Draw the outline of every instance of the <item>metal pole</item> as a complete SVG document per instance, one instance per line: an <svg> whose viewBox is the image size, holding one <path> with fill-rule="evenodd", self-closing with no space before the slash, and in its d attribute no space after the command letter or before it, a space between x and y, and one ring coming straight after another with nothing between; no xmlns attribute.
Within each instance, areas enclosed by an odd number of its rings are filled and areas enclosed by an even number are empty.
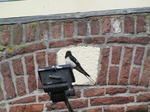
<svg viewBox="0 0 150 112"><path fill-rule="evenodd" d="M69 102L68 99L65 101L65 103L69 111L70 112L74 112L74 111Z"/></svg>

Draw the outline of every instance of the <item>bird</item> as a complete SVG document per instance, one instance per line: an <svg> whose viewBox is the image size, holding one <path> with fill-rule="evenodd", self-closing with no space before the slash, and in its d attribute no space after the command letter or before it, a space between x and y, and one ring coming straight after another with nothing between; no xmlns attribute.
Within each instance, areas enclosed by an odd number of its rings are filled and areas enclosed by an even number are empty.
<svg viewBox="0 0 150 112"><path fill-rule="evenodd" d="M94 84L96 83L91 77L82 67L78 60L73 56L71 51L66 51L65 57L65 61L67 65L68 63L71 67L71 68L75 69L81 73L86 77Z"/></svg>

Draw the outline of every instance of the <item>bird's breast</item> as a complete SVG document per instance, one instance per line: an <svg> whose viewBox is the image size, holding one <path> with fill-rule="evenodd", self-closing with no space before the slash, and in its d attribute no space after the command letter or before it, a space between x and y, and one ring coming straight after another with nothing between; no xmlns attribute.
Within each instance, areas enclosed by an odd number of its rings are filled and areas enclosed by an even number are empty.
<svg viewBox="0 0 150 112"><path fill-rule="evenodd" d="M67 64L71 65L72 68L76 67L76 65L73 61L72 62L68 56L65 60L66 64Z"/></svg>

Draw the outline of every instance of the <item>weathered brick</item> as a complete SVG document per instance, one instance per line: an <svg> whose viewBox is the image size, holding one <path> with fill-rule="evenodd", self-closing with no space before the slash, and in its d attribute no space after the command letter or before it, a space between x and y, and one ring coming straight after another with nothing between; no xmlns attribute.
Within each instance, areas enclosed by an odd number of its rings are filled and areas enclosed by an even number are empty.
<svg viewBox="0 0 150 112"><path fill-rule="evenodd" d="M128 81L130 69L132 59L132 55L133 49L132 47L126 47L125 49L125 53L124 54L122 68L120 78L120 82L119 83L123 85L127 85L128 83Z"/></svg>
<svg viewBox="0 0 150 112"><path fill-rule="evenodd" d="M140 85L142 86L146 86L146 88L149 84L150 78L149 72L150 74L150 48L147 53L147 55L145 59L144 66L144 68L141 79L140 80Z"/></svg>
<svg viewBox="0 0 150 112"><path fill-rule="evenodd" d="M112 53L112 58L111 63L114 64L119 64L120 63L121 53L122 47L120 46L113 46Z"/></svg>
<svg viewBox="0 0 150 112"><path fill-rule="evenodd" d="M97 20L93 20L90 22L91 28L91 35L98 35L99 34L100 24L99 26L99 21Z"/></svg>
<svg viewBox="0 0 150 112"><path fill-rule="evenodd" d="M36 55L36 60L39 68L47 66L46 65L45 52L38 52Z"/></svg>
<svg viewBox="0 0 150 112"><path fill-rule="evenodd" d="M38 98L39 102L48 101L50 100L50 96L46 93L47 94L42 94L38 96Z"/></svg>
<svg viewBox="0 0 150 112"><path fill-rule="evenodd" d="M55 66L56 64L56 56L57 56L56 52L49 52L48 55L48 62L49 66Z"/></svg>
<svg viewBox="0 0 150 112"><path fill-rule="evenodd" d="M108 37L107 43L127 43L125 44L130 43L130 39L127 37L110 37L109 39Z"/></svg>
<svg viewBox="0 0 150 112"><path fill-rule="evenodd" d="M20 104L31 103L36 102L36 96L28 96L30 97L26 97L18 100L15 100L9 103L10 104L12 105L16 104Z"/></svg>
<svg viewBox="0 0 150 112"><path fill-rule="evenodd" d="M108 107L104 108L104 112L124 112L124 107L122 106L117 106L115 107Z"/></svg>
<svg viewBox="0 0 150 112"><path fill-rule="evenodd" d="M109 70L109 79L108 84L113 85L117 84L118 80L118 73L119 69L118 66L111 66Z"/></svg>
<svg viewBox="0 0 150 112"><path fill-rule="evenodd" d="M61 23L59 22L54 22L56 23L52 23L52 38L56 39L59 38L60 38L61 34Z"/></svg>
<svg viewBox="0 0 150 112"><path fill-rule="evenodd" d="M37 89L37 84L35 75L29 75L28 80L28 88L30 93Z"/></svg>
<svg viewBox="0 0 150 112"><path fill-rule="evenodd" d="M140 44L145 45L150 43L150 37L136 37L130 40L130 44Z"/></svg>
<svg viewBox="0 0 150 112"><path fill-rule="evenodd" d="M16 24L18 25L14 25L13 30L13 43L19 45L17 44L21 44L22 40L23 36L22 38L23 34L23 28L21 24Z"/></svg>
<svg viewBox="0 0 150 112"><path fill-rule="evenodd" d="M45 43L37 43L39 44L35 44L22 46L15 47L11 49L8 49L5 54L6 58L8 58L18 55L32 52L39 50L46 49L46 45L43 44Z"/></svg>
<svg viewBox="0 0 150 112"><path fill-rule="evenodd" d="M86 21L82 21L78 23L78 35L81 36L86 36L87 34L87 22Z"/></svg>
<svg viewBox="0 0 150 112"><path fill-rule="evenodd" d="M88 90L84 90L84 96L87 97L100 96L104 95L104 89L86 89Z"/></svg>
<svg viewBox="0 0 150 112"><path fill-rule="evenodd" d="M48 23L47 22L43 22L39 24L40 35L39 35L41 40L47 40L48 38Z"/></svg>
<svg viewBox="0 0 150 112"><path fill-rule="evenodd" d="M10 67L8 62L3 62L5 63L1 63L1 72L3 77L4 85L6 93L6 97L7 99L11 99L15 97L16 95L13 81L12 80Z"/></svg>
<svg viewBox="0 0 150 112"><path fill-rule="evenodd" d="M38 24L34 23L36 24L31 23L33 24L29 24L25 27L27 27L26 30L26 42L28 42L35 41L36 37L36 31Z"/></svg>
<svg viewBox="0 0 150 112"><path fill-rule="evenodd" d="M144 47L137 47L134 59L134 64L139 65L143 64L142 63L144 53L145 49Z"/></svg>
<svg viewBox="0 0 150 112"><path fill-rule="evenodd" d="M146 25L145 16L138 16L137 21L137 25L136 29L137 33L144 32L146 31L146 27L145 29Z"/></svg>
<svg viewBox="0 0 150 112"><path fill-rule="evenodd" d="M134 19L131 17L125 17L124 22L124 27L125 33L134 33Z"/></svg>
<svg viewBox="0 0 150 112"><path fill-rule="evenodd" d="M101 63L102 65L100 73L98 79L98 84L101 85L105 85L106 83L107 74L109 59L109 53L110 49L108 48L104 48L102 52L102 56Z"/></svg>
<svg viewBox="0 0 150 112"><path fill-rule="evenodd" d="M47 110L45 111L49 111L57 109L66 109L67 108L64 102L59 102L55 104L47 103L46 106Z"/></svg>
<svg viewBox="0 0 150 112"><path fill-rule="evenodd" d="M7 112L6 109L7 108L1 108L0 106L0 112Z"/></svg>
<svg viewBox="0 0 150 112"><path fill-rule="evenodd" d="M2 45L8 45L10 42L10 37L11 39L10 35L10 31L7 29L6 29L2 31L2 40L1 41Z"/></svg>
<svg viewBox="0 0 150 112"><path fill-rule="evenodd" d="M111 22L109 18L105 18L107 19L103 19L102 24L102 32L103 34L110 33L111 27Z"/></svg>
<svg viewBox="0 0 150 112"><path fill-rule="evenodd" d="M78 100L70 101L70 103L73 109L81 108L88 107L88 99L80 99L82 100Z"/></svg>
<svg viewBox="0 0 150 112"><path fill-rule="evenodd" d="M35 69L34 63L34 59L33 55L27 55L29 56L25 56L25 61L27 74L30 75L35 75L35 71L34 73Z"/></svg>
<svg viewBox="0 0 150 112"><path fill-rule="evenodd" d="M121 20L117 19L113 19L112 24L112 29L113 33L120 33L122 30L122 24Z"/></svg>
<svg viewBox="0 0 150 112"><path fill-rule="evenodd" d="M100 108L94 108L87 110L81 112L102 112L102 109Z"/></svg>
<svg viewBox="0 0 150 112"><path fill-rule="evenodd" d="M71 45L79 45L77 44L82 43L82 39L75 38L71 38L73 39L63 40L58 41L50 42L49 47L51 48L64 47Z"/></svg>
<svg viewBox="0 0 150 112"><path fill-rule="evenodd" d="M148 106L146 105L135 105L131 106L128 106L126 112L148 112Z"/></svg>
<svg viewBox="0 0 150 112"><path fill-rule="evenodd" d="M131 88L129 92L130 93L134 93L145 92L149 92L149 90L148 89L138 88Z"/></svg>
<svg viewBox="0 0 150 112"><path fill-rule="evenodd" d="M20 77L16 79L16 84L19 97L20 96L22 96L26 94L26 89L24 79L23 77Z"/></svg>
<svg viewBox="0 0 150 112"><path fill-rule="evenodd" d="M13 62L13 66L14 72L17 76L22 75L24 74L23 67L22 63L21 58L17 58L19 59L14 59Z"/></svg>
<svg viewBox="0 0 150 112"><path fill-rule="evenodd" d="M127 89L128 88L107 88L106 90L106 94L113 95L122 93L126 93Z"/></svg>
<svg viewBox="0 0 150 112"><path fill-rule="evenodd" d="M4 99L4 95L1 87L0 85L0 101Z"/></svg>
<svg viewBox="0 0 150 112"><path fill-rule="evenodd" d="M103 37L95 37L91 38L84 38L83 43L90 44L101 44L105 42L105 38Z"/></svg>
<svg viewBox="0 0 150 112"><path fill-rule="evenodd" d="M133 85L138 85L139 78L140 72L141 69L139 68L135 68L135 66L132 70L130 77L130 84Z"/></svg>
<svg viewBox="0 0 150 112"><path fill-rule="evenodd" d="M106 105L115 104L125 104L129 103L134 102L134 97L130 96L131 97L124 97L126 96L122 97L121 96L119 97L110 97L98 98L94 98L90 99L90 102L92 106Z"/></svg>
<svg viewBox="0 0 150 112"><path fill-rule="evenodd" d="M74 29L74 23L72 22L65 22L64 25L64 37L73 37Z"/></svg>
<svg viewBox="0 0 150 112"><path fill-rule="evenodd" d="M14 106L11 106L10 108L10 112L42 112L44 108L44 105L42 104L31 104L29 105Z"/></svg>
<svg viewBox="0 0 150 112"><path fill-rule="evenodd" d="M141 94L137 96L137 102L150 102L150 93L143 93L145 94Z"/></svg>

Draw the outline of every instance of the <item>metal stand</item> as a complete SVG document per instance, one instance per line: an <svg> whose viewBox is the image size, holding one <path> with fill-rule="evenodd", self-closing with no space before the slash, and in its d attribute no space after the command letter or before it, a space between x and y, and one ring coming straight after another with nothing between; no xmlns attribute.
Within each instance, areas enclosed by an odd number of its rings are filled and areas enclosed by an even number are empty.
<svg viewBox="0 0 150 112"><path fill-rule="evenodd" d="M69 111L70 112L74 112L74 111L69 102L68 99L65 101L65 103Z"/></svg>

